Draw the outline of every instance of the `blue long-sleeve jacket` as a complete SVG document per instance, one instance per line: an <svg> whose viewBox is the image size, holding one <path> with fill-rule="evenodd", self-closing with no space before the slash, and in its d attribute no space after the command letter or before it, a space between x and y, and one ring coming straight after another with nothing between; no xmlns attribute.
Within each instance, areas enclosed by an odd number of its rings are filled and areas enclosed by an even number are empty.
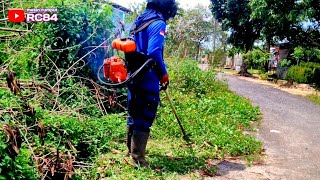
<svg viewBox="0 0 320 180"><path fill-rule="evenodd" d="M166 67L163 58L163 48L165 36L166 24L164 20L162 15L154 10L148 9L143 13L136 19L135 23L138 27L146 22L150 21L152 19L160 19L150 24L150 25L142 31L134 35L134 39L137 45L137 52L141 52L148 56L152 58L156 64L156 67L149 69L143 76L138 79L135 79L128 85L132 87L133 86L138 87L141 89L154 92L159 92L159 82L163 75L167 74Z"/></svg>

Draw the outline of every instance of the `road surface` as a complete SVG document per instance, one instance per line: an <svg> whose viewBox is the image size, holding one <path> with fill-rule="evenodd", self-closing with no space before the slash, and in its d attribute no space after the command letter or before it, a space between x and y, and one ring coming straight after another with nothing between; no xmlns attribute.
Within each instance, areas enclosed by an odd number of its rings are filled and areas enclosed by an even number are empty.
<svg viewBox="0 0 320 180"><path fill-rule="evenodd" d="M290 179L295 180L316 179L320 179L320 106L302 97L291 94L269 86L258 84L244 80L239 79L235 76L231 75L219 74L218 78L226 81L229 85L230 89L238 94L247 98L256 106L260 107L263 114L262 122L257 133L257 137L263 141L266 152L266 161L261 165L243 168L235 168L227 163L220 166L223 176L216 179Z"/></svg>

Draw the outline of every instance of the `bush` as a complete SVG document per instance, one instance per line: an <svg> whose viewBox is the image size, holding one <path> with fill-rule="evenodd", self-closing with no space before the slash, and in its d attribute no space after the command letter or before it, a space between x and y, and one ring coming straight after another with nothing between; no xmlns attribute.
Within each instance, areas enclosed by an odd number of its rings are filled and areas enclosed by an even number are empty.
<svg viewBox="0 0 320 180"><path fill-rule="evenodd" d="M286 59L284 59L279 62L279 66L283 68L290 67L291 63L291 61Z"/></svg>
<svg viewBox="0 0 320 180"><path fill-rule="evenodd" d="M11 179L28 179L32 180L35 179L39 179L38 175L37 174L36 166L32 160L31 155L29 151L25 146L25 145L20 149L20 153L15 157L13 158L11 153L9 153L8 148L9 144L8 146L5 142L4 144L5 135L0 132L0 139L3 139L3 141L0 141L0 180Z"/></svg>
<svg viewBox="0 0 320 180"><path fill-rule="evenodd" d="M261 75L260 73L260 78L263 80L267 80L268 78L268 73L262 73Z"/></svg>
<svg viewBox="0 0 320 180"><path fill-rule="evenodd" d="M304 62L300 64L300 66L312 69L312 72L311 83L315 83L316 85L320 87L320 64L318 63L313 63L309 62L309 63Z"/></svg>
<svg viewBox="0 0 320 180"><path fill-rule="evenodd" d="M245 54L244 55L244 60L245 58L248 62L248 66L249 65L252 67L261 67L266 63L268 62L270 54L262 51L259 49L255 49L251 51L250 51Z"/></svg>
<svg viewBox="0 0 320 180"><path fill-rule="evenodd" d="M292 66L288 71L286 77L287 80L292 80L298 83L310 83L312 79L313 73L312 69L307 67L297 66Z"/></svg>
<svg viewBox="0 0 320 180"><path fill-rule="evenodd" d="M89 55L85 57L83 56L96 46L102 43L111 34L110 32L114 26L112 22L112 7L106 3L99 3L92 1L75 2L73 1L50 1L23 3L21 5L20 1L12 0L13 8L36 8L41 4L41 8L46 8L57 7L59 12L59 21L50 23L30 23L29 26L33 33L26 33L20 38L5 43L1 43L0 47L3 52L0 56L3 63L9 63L9 68L16 72L20 78L27 79L40 75L52 81L56 81L56 68L68 69L72 65L78 60L83 57L83 61L76 63L74 75L81 75L88 77L90 74L87 68L83 68L83 64L104 58L105 52L103 48L99 48ZM25 29L25 23L16 23L15 29ZM11 52L20 52L18 53L9 53Z"/></svg>

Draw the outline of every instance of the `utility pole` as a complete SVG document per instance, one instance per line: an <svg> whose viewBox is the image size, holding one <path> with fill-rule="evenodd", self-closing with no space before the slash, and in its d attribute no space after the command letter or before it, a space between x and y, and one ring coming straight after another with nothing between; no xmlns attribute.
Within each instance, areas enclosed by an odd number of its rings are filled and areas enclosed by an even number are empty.
<svg viewBox="0 0 320 180"><path fill-rule="evenodd" d="M213 34L213 54L211 62L213 63L214 61L215 56L216 44L216 21L213 17L213 25L214 29Z"/></svg>
<svg viewBox="0 0 320 180"><path fill-rule="evenodd" d="M216 21L217 20L213 19L214 30L213 39L213 51L217 50L216 49Z"/></svg>

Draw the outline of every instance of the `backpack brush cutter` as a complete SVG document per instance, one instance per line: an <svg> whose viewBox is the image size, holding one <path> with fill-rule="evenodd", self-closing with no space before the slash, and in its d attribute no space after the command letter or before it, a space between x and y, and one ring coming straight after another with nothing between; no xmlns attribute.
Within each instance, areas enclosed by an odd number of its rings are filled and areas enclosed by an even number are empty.
<svg viewBox="0 0 320 180"><path fill-rule="evenodd" d="M126 57L126 62L121 57L117 56L113 56L109 58L105 59L104 63L100 68L97 75L98 79L102 84L113 87L123 86L129 82L134 78L148 66L152 63L152 58L146 58L143 54L136 52L136 45L134 41L130 39L124 38L117 38L112 43L112 47L115 49L120 50L124 52ZM178 123L183 135L183 139L189 144L191 143L190 136L186 134L185 130L182 125L180 118L178 116L175 108L167 90L164 91L169 102L172 110ZM104 78L110 82L103 81L100 77L100 73L103 68ZM128 78L128 71L133 72Z"/></svg>

